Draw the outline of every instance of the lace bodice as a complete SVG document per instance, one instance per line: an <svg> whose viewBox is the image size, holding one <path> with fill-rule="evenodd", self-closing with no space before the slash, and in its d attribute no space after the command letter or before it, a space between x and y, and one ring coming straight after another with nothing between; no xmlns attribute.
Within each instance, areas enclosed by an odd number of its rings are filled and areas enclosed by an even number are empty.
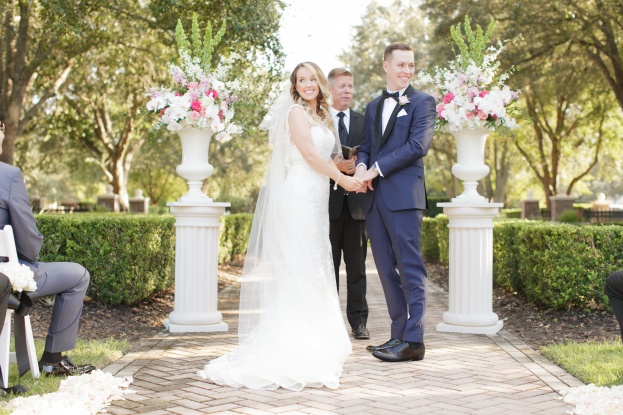
<svg viewBox="0 0 623 415"><path fill-rule="evenodd" d="M311 118L307 112L300 105L296 104L290 107L288 114L294 107L298 107L304 110L305 115L310 124L310 128L313 143L315 151L324 158L330 157L335 145L335 136L326 126ZM296 146L290 142L291 147L289 150L287 163L288 165L298 163L305 162L304 158ZM289 124L286 124L288 138L290 138Z"/></svg>

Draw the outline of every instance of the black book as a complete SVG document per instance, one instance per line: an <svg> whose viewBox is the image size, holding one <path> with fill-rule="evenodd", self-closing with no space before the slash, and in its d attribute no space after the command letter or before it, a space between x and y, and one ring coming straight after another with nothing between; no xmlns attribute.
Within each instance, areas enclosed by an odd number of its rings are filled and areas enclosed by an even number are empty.
<svg viewBox="0 0 623 415"><path fill-rule="evenodd" d="M354 147L350 147L345 145L342 145L342 151L344 159L350 159L355 155L357 154L360 148L360 144Z"/></svg>

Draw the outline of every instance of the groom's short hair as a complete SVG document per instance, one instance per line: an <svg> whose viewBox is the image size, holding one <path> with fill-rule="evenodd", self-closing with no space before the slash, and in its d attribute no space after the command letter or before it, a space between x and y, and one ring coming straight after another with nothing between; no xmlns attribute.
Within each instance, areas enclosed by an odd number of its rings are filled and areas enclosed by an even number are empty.
<svg viewBox="0 0 623 415"><path fill-rule="evenodd" d="M407 43L401 42L394 42L392 43L386 47L384 54L384 61L389 61L392 55L393 51L398 50L413 51L413 49L411 45Z"/></svg>
<svg viewBox="0 0 623 415"><path fill-rule="evenodd" d="M327 77L329 84L330 88L332 86L335 80L336 79L341 76L348 76L353 77L353 74L348 69L342 68L333 68L329 73Z"/></svg>

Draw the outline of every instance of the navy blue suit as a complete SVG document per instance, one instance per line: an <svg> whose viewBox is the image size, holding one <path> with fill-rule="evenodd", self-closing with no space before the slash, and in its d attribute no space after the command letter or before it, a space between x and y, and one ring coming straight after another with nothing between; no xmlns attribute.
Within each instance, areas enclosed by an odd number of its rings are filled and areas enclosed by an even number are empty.
<svg viewBox="0 0 623 415"><path fill-rule="evenodd" d="M369 167L377 162L382 175L373 180L374 192L367 191L366 210L366 224L374 258L385 295L388 309L392 322L390 337L407 341L423 343L424 323L426 303L427 275L421 252L421 232L422 210L427 208L423 158L428 152L432 139L436 114L434 98L409 86L404 93L410 102L403 106L397 104L383 134L381 134L381 116L385 98L380 96L366 105L364 135L357 161Z"/></svg>

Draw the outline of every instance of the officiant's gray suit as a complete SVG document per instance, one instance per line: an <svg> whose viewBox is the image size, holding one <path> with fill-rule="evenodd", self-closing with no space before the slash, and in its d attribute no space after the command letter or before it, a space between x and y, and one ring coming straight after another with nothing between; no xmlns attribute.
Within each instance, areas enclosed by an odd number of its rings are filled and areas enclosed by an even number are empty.
<svg viewBox="0 0 623 415"><path fill-rule="evenodd" d="M33 299L43 296L56 295L55 301L45 345L45 351L52 353L64 352L75 348L84 296L88 287L90 276L86 269L79 264L68 262L38 262L38 257L43 241L43 237L38 230L21 170L13 166L0 162L0 229L7 225L11 225L14 232L17 250L20 262L28 266L33 270L37 287L37 291L27 294Z"/></svg>

